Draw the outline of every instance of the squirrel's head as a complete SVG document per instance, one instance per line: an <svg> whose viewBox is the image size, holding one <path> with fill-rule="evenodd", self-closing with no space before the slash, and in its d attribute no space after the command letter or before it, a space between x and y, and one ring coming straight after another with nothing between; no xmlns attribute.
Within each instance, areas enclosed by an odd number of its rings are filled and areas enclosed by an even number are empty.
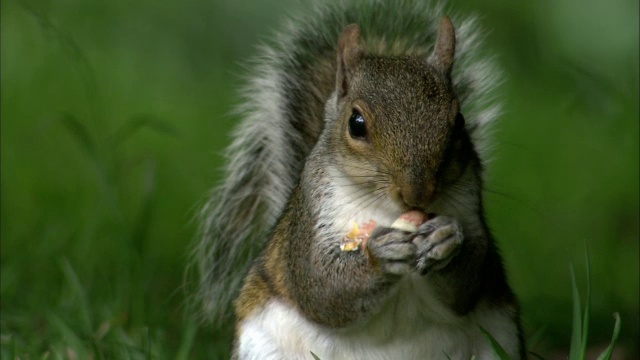
<svg viewBox="0 0 640 360"><path fill-rule="evenodd" d="M360 28L354 24L347 26L341 34L338 45L335 98L335 107L326 113L332 118L329 139L332 149L339 149L336 160L347 175L357 182L371 182L372 187L388 186L393 198L411 207L427 208L441 190L461 177L470 161L480 164L465 128L464 119L460 112L460 105L452 86L451 73L454 61L455 37L453 26L449 18L444 17L441 22L433 53L429 56L382 57L366 53L360 41Z"/></svg>

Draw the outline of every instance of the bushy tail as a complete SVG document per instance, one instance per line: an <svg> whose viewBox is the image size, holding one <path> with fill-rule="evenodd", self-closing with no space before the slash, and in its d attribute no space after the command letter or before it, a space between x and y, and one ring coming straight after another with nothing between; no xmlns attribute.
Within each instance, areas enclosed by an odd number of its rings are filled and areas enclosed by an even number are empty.
<svg viewBox="0 0 640 360"><path fill-rule="evenodd" d="M245 92L244 105L238 111L244 117L233 134L233 141L226 151L226 162L222 183L215 188L201 212L199 242L192 252L199 278L198 302L202 304L202 314L205 319L216 322L225 320L231 311L230 304L235 296L248 266L263 242L266 233L274 223L284 206L302 164L291 156L291 148L296 142L295 131L283 116L284 110L281 75L270 66L271 59L266 56L251 80Z"/></svg>
<svg viewBox="0 0 640 360"><path fill-rule="evenodd" d="M362 0L315 5L301 17L290 21L285 28L274 36L275 42L262 47L243 93L243 106L238 110L242 119L233 135L233 141L226 153L227 160L222 183L215 189L201 213L199 240L193 250L193 259L199 278L198 301L205 319L217 322L224 320L231 314L230 303L236 295L244 274L286 205L287 200L300 175L306 157L315 143L324 125L323 116L324 103L334 89L335 67L335 49L340 32L348 23L360 24L367 51L382 55L429 54L433 47L440 18L445 14L444 7L424 0L384 1ZM473 18L462 19L448 13L454 23L457 38L456 59L452 76L470 132L482 157L488 126L499 112L493 97L498 75L490 58L482 58L478 51L481 39Z"/></svg>

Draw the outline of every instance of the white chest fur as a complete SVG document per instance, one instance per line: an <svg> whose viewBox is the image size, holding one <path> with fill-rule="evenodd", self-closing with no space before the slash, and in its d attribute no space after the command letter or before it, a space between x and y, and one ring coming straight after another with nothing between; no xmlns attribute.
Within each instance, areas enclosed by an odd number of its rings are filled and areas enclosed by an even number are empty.
<svg viewBox="0 0 640 360"><path fill-rule="evenodd" d="M469 359L474 356L478 359L493 359L493 352L486 337L480 332L480 327L487 329L515 359L517 352L517 328L504 312L479 306L476 311L464 317L455 317L434 303L416 296L415 279L406 278L378 315L365 324L339 330L326 328L309 321L296 310L277 300L273 300L259 312L245 319L239 326L238 353L240 359L313 359L311 351L321 359L440 359Z"/></svg>

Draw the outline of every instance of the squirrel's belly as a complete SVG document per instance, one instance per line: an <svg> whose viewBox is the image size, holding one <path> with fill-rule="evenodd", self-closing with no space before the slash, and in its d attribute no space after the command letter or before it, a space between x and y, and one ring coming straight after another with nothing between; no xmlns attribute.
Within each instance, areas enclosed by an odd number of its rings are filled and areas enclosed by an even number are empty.
<svg viewBox="0 0 640 360"><path fill-rule="evenodd" d="M493 359L493 353L486 338L479 330L478 324L465 321L459 324L411 324L375 322L353 329L334 330L325 328L309 321L297 311L277 300L272 300L259 312L245 319L238 325L237 352L239 359L314 359L312 353L323 359L469 359L473 355L478 359ZM509 324L505 322L507 334L513 330ZM418 331L408 333L407 329Z"/></svg>

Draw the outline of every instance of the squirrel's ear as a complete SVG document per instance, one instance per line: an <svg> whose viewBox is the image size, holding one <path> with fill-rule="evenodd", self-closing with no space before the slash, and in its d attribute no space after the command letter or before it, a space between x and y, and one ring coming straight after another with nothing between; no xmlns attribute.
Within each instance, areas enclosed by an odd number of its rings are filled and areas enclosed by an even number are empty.
<svg viewBox="0 0 640 360"><path fill-rule="evenodd" d="M359 61L362 57L364 52L360 43L360 27L356 24L350 24L344 29L339 38L337 56L337 66L336 85L339 97L346 95L348 87L349 76Z"/></svg>
<svg viewBox="0 0 640 360"><path fill-rule="evenodd" d="M430 62L438 69L448 76L450 76L454 61L455 49L455 31L452 23L448 16L443 16L443 17L439 25L437 38L434 51L431 57Z"/></svg>

